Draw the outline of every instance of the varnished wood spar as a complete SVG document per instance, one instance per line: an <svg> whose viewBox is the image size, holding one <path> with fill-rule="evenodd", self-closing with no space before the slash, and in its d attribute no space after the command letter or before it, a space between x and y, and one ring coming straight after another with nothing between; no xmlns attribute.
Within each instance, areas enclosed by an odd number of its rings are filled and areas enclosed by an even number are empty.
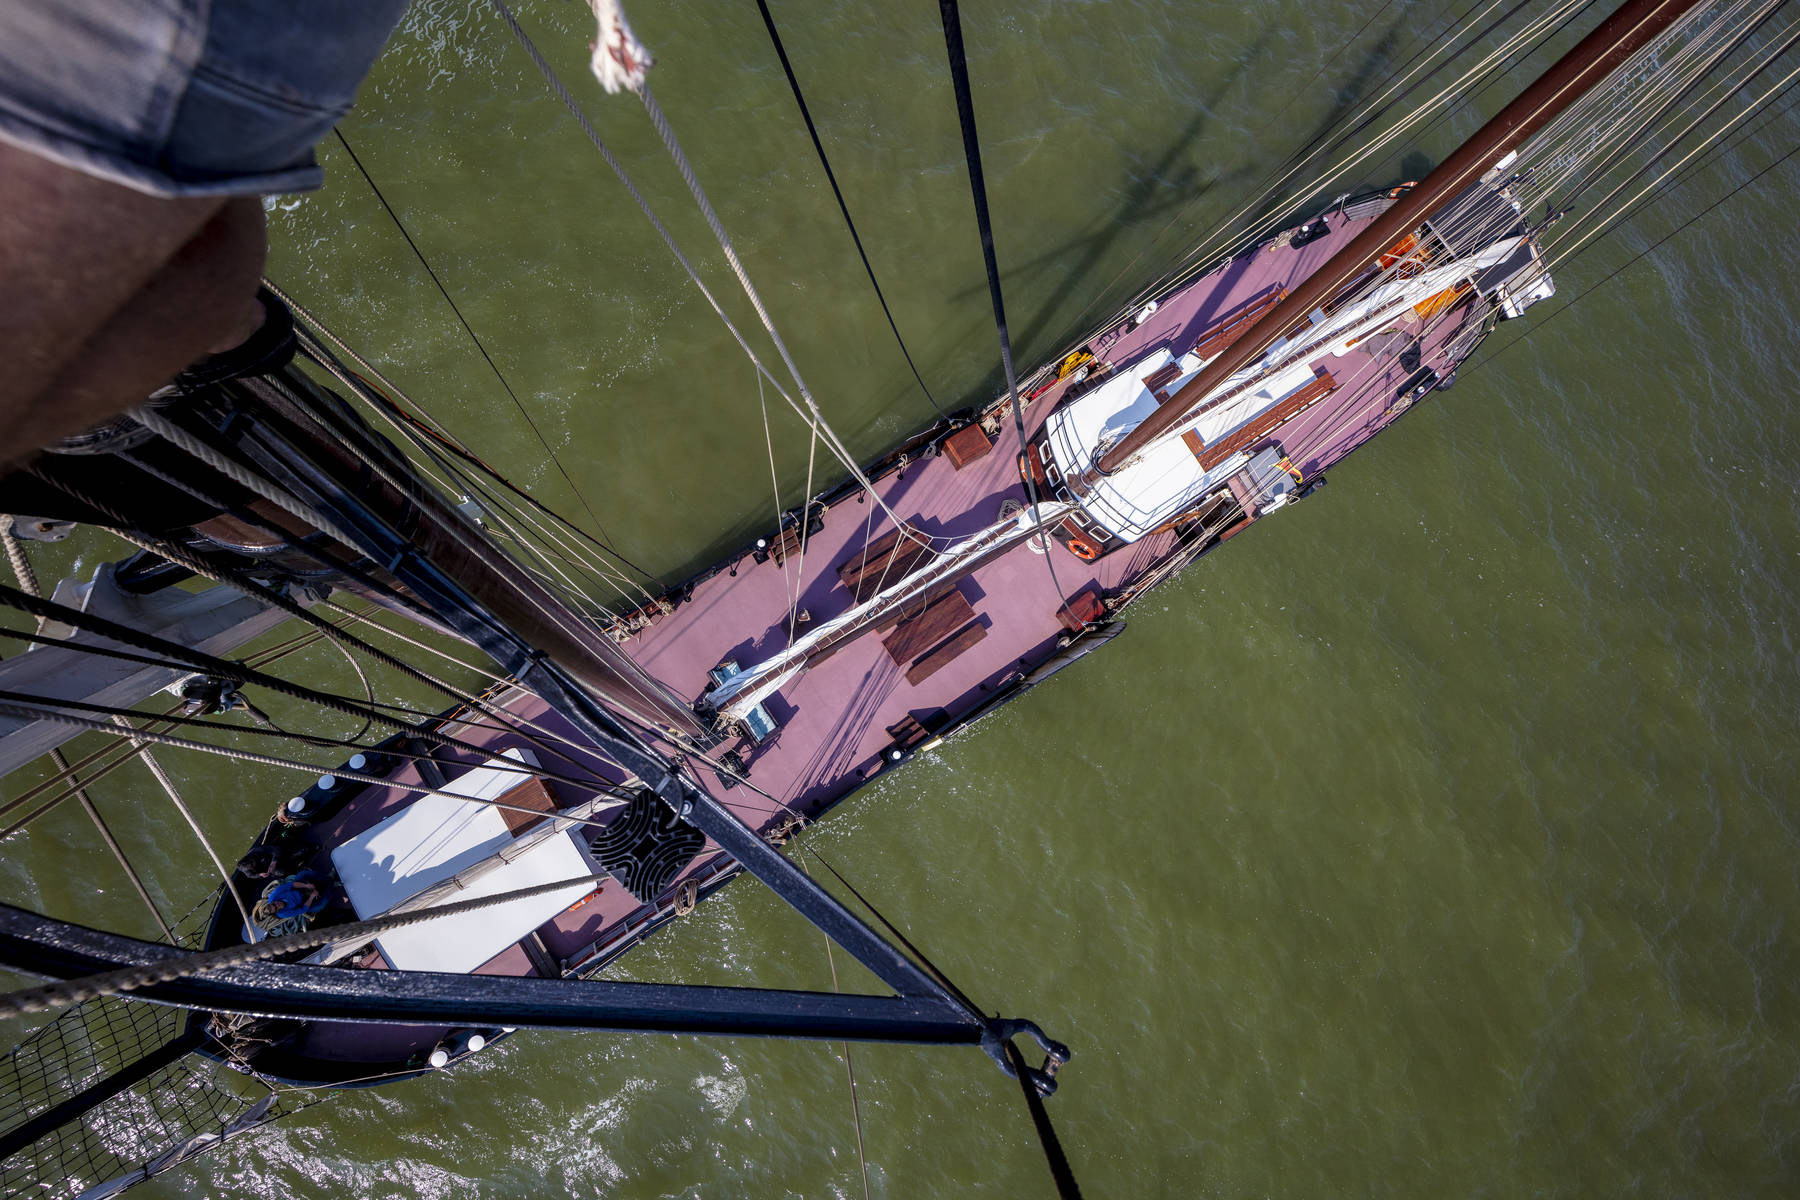
<svg viewBox="0 0 1800 1200"><path fill-rule="evenodd" d="M1605 78L1615 67L1699 4L1701 0L1629 0L1394 205L1264 315L1153 414L1103 455L1083 477L1091 487L1094 474L1111 474L1150 443L1179 424L1195 404L1265 352L1281 336L1467 186Z"/></svg>

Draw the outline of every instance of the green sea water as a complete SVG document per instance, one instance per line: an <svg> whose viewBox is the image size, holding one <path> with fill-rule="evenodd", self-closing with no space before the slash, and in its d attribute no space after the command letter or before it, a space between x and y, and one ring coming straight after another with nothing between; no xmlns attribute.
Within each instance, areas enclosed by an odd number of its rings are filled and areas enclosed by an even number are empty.
<svg viewBox="0 0 1800 1200"><path fill-rule="evenodd" d="M1459 381L1336 469L1321 494L1265 522L1132 610L1124 637L1043 688L866 790L816 832L817 845L985 1007L1033 1017L1076 1050L1049 1109L1089 1196L1790 1196L1800 1193L1800 841L1795 786L1800 612L1800 420L1793 394L1797 168L1781 165L1615 278L1608 274L1795 146L1800 123L1784 114L1558 275L1559 297L1497 332ZM272 274L492 462L653 571L677 579L768 522L773 511L756 377L485 3L420 0L342 128L531 415L521 417L340 147L326 143L327 190L272 203ZM1009 317L1022 364L1054 354L1231 215L1267 175L1463 11L1434 3L1035 3L969 4L964 17ZM857 1130L840 1046L541 1034L513 1038L445 1077L342 1096L144 1187L148 1196L861 1197ZM631 9L658 61L652 83L820 404L858 454L875 454L930 418L865 280L752 5L681 2ZM1000 372L937 15L929 5L778 0L772 6L901 330L944 408L992 395ZM976 1051L858 1046L851 1051L872 1196L1040 1196L1051 1188L1017 1090ZM625 961L626 977L830 988L824 942L755 883L743 880ZM565 0L521 0L520 15L740 328L756 323L635 100L603 97L585 72L587 9ZM72 812L5 847L15 900L141 931L128 891ZM94 790L116 823L140 815L159 894L177 909L204 890L206 860L142 778L119 772ZM290 781L274 770L228 771L167 754L227 854L251 838ZM1479 121L1466 110L1360 167L1358 184L1414 178ZM790 506L808 477L801 425L771 406L778 472ZM355 684L324 650L304 667L334 687ZM1477 103L1488 114L1531 77L1524 65ZM874 986L836 955L844 987Z"/></svg>

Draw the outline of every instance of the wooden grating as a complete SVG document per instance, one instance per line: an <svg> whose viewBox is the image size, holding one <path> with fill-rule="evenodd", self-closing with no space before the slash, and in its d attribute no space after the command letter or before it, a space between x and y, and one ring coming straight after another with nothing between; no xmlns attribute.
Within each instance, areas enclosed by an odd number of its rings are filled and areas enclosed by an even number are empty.
<svg viewBox="0 0 1800 1200"><path fill-rule="evenodd" d="M1288 295L1284 286L1260 298L1249 302L1210 327L1198 336L1192 351L1203 359L1211 359L1227 348L1251 328L1259 318Z"/></svg>

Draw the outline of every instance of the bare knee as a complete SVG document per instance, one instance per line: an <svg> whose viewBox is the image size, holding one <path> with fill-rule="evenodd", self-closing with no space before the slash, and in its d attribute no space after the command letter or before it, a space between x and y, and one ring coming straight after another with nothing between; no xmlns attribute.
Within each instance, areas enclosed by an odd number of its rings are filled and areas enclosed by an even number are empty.
<svg viewBox="0 0 1800 1200"><path fill-rule="evenodd" d="M256 331L262 319L262 308L254 298L266 261L267 246L265 217L259 198L241 197L231 199L175 254L150 289L167 280L166 294L154 298L160 306L177 306L194 343L190 358L235 347Z"/></svg>
<svg viewBox="0 0 1800 1200"><path fill-rule="evenodd" d="M95 331L66 357L60 370L32 392L0 405L0 458L15 464L35 449L99 423L136 404L199 357L237 345L256 330L262 315L254 296L266 255L266 233L259 199L236 198L221 204Z"/></svg>

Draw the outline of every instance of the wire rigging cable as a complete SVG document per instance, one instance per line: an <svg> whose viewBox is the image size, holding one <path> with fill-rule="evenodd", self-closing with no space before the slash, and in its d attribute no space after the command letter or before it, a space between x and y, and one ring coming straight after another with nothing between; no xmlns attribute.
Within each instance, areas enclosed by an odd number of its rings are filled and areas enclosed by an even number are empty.
<svg viewBox="0 0 1800 1200"><path fill-rule="evenodd" d="M929 391L899 331L847 206L771 13L765 0L757 0L758 7L816 152L860 258L895 339L923 394L939 417L947 419L947 415Z"/></svg>
<svg viewBox="0 0 1800 1200"><path fill-rule="evenodd" d="M56 771L71 780L70 794L74 796L119 865L167 941L174 942L175 936L140 876L94 803L85 785L69 764L60 747L54 747L47 754ZM0 514L0 539L20 589L30 595L41 595L41 587L34 568L11 527L11 515Z"/></svg>
<svg viewBox="0 0 1800 1200"><path fill-rule="evenodd" d="M418 417L400 407L403 403L415 407L407 394L310 311L266 277L261 281L319 340L308 349L315 358L330 364L332 356L322 343L327 341L381 387L370 386L368 380L349 371L353 392L437 462L439 450L445 450L469 464L550 521L660 587L657 577L547 506L493 468L420 408Z"/></svg>
<svg viewBox="0 0 1800 1200"><path fill-rule="evenodd" d="M956 0L940 0L940 9L985 270L1020 455L1029 451L996 257L971 92ZM1058 580L1039 506L1039 492L1030 471L1022 472L1039 545L1044 549L1043 559L1060 602L1066 607L1069 601Z"/></svg>
<svg viewBox="0 0 1800 1200"><path fill-rule="evenodd" d="M840 462L898 527L903 523L877 492L853 456L826 423L821 412L800 381L799 374L730 247L730 243L685 160L666 121L645 88L640 97L693 192L752 303L785 359L807 404L804 409L775 378L725 312L673 238L561 80L503 0L489 0L492 6L533 62L555 95L559 98L651 224L689 278L751 362L809 427L822 436Z"/></svg>
<svg viewBox="0 0 1800 1200"><path fill-rule="evenodd" d="M541 444L593 522L601 537L610 541L603 524L539 427L472 328L394 209L383 194L345 137L340 126L334 126L334 134L437 288L465 331Z"/></svg>

